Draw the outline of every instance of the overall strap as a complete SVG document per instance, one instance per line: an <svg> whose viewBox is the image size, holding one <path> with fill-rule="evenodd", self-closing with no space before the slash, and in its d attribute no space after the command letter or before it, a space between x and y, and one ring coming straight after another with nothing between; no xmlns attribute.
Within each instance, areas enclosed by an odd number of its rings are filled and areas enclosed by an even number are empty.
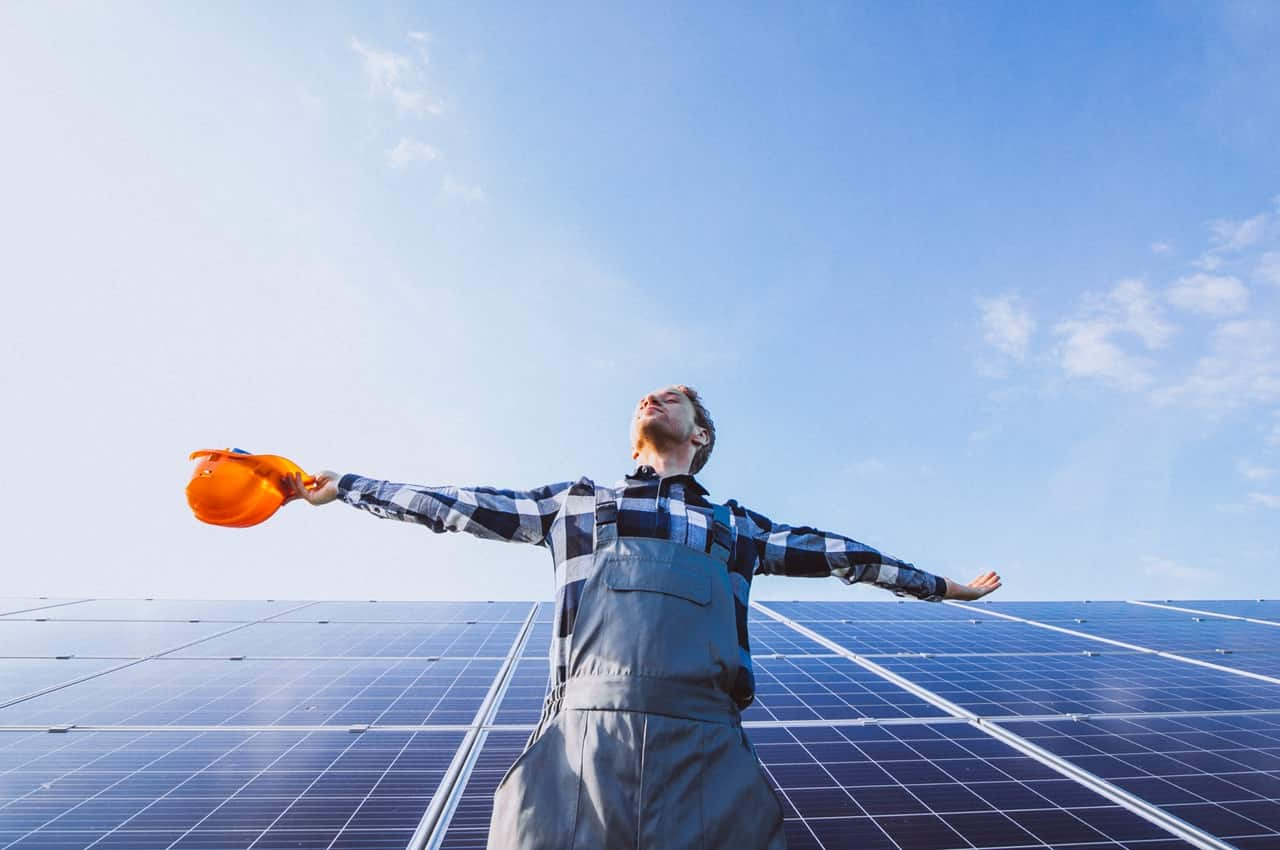
<svg viewBox="0 0 1280 850"><path fill-rule="evenodd" d="M596 484L595 493L595 512L594 516L595 536L595 550L613 544L617 539L617 503L611 489Z"/></svg>
<svg viewBox="0 0 1280 850"><path fill-rule="evenodd" d="M729 509L725 505L715 504L713 508L713 527L709 532L710 542L709 553L719 561L728 565L731 557L733 546L732 517Z"/></svg>

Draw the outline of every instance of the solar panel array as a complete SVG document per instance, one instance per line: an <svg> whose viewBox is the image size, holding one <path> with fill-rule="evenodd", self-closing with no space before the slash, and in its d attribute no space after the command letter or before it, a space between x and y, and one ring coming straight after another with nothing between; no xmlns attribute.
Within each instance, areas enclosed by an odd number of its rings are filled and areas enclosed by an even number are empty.
<svg viewBox="0 0 1280 850"><path fill-rule="evenodd" d="M533 732L547 690L550 603L0 599L0 848L203 848L209 850L296 848L484 848L494 790ZM1178 847L1280 849L1280 601L926 603L889 601L756 603L750 614L758 698L742 718L783 807L788 844L794 850L1045 850L1173 850Z"/></svg>

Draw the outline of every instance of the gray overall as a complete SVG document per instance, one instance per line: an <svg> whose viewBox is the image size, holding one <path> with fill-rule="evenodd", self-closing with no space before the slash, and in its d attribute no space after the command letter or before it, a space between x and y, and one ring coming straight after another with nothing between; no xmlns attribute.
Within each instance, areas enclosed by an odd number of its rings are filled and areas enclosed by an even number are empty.
<svg viewBox="0 0 1280 850"><path fill-rule="evenodd" d="M559 711L544 719L497 788L487 848L495 850L785 850L781 808L742 729L739 712L729 694L740 664L734 600L727 568L731 538L728 509L716 505L711 555L668 540L617 537L616 502L606 488L597 488L595 566L583 588Z"/></svg>

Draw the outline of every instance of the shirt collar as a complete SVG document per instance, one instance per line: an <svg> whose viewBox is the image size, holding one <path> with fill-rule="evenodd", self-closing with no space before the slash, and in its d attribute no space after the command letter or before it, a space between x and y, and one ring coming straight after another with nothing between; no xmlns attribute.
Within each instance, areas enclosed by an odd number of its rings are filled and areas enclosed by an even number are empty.
<svg viewBox="0 0 1280 850"><path fill-rule="evenodd" d="M626 477L626 481L650 481L657 480L661 483L680 481L684 482L687 488L702 495L706 495L709 491L694 478L692 474L684 473L661 477L657 473L651 466L642 464Z"/></svg>

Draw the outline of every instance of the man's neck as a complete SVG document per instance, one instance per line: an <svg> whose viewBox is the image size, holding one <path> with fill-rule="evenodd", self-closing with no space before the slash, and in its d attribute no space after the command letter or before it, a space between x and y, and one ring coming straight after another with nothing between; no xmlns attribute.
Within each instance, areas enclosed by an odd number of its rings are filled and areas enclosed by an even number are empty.
<svg viewBox="0 0 1280 850"><path fill-rule="evenodd" d="M692 459L690 454L678 452L666 453L645 449L638 453L635 459L636 465L646 465L654 469L660 477L689 473Z"/></svg>

